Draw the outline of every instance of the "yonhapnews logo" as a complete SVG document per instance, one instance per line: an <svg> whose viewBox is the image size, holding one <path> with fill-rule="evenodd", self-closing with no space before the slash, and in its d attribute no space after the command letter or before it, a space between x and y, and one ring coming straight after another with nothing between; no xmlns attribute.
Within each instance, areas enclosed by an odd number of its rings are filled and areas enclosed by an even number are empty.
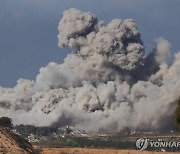
<svg viewBox="0 0 180 154"><path fill-rule="evenodd" d="M141 138L136 141L136 145L137 149L141 150L141 151L146 149L148 146L148 139L146 138Z"/></svg>
<svg viewBox="0 0 180 154"><path fill-rule="evenodd" d="M148 147L153 148L180 148L180 141L164 141L161 139L156 140L158 141L152 141L146 138L139 138L141 139L137 139L136 143L136 147L137 149L142 151L143 150L147 149Z"/></svg>

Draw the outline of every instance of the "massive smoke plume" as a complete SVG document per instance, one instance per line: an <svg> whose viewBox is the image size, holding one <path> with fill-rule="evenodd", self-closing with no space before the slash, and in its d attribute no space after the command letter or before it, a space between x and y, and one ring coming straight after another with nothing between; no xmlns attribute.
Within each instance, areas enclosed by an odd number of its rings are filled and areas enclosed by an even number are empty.
<svg viewBox="0 0 180 154"><path fill-rule="evenodd" d="M85 12L75 9L70 9L65 11L58 27L59 32L58 39L58 46L65 47L74 48L76 51L66 57L63 64L59 64L52 62L45 67L41 68L39 73L35 81L20 79L14 88L0 88L0 116L7 116L12 118L15 124L30 124L38 126L62 125L71 125L77 128L92 130L97 130L103 128L110 130L120 130L126 127L134 129L154 130L172 127L172 118L174 110L176 106L175 101L180 96L180 53L175 54L174 62L170 65L167 63L170 53L170 45L168 41L162 38L156 39L156 46L149 55L145 56L144 46L135 23L132 19L120 20L122 19L114 19L107 25L97 19L95 15L89 12Z"/></svg>

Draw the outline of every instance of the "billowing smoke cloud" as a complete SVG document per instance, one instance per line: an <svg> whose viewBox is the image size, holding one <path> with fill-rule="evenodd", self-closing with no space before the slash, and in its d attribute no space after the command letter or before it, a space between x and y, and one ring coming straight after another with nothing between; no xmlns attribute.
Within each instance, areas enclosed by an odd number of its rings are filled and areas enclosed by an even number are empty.
<svg viewBox="0 0 180 154"><path fill-rule="evenodd" d="M98 21L97 17L93 14L89 12L82 12L76 9L70 9L65 11L59 25L58 46L65 47L74 48L76 51L66 57L63 64L59 64L52 62L45 67L41 68L39 73L35 81L20 79L14 88L0 88L0 116L10 116L15 124L32 124L37 126L64 125L71 125L78 128L92 130L97 130L103 128L110 130L120 130L126 127L134 129L154 130L172 127L172 119L174 110L176 105L175 100L180 96L180 53L176 53L174 61L171 66L167 63L170 53L170 45L168 41L162 38L156 39L156 46L150 54L145 56L144 48L142 40L135 23L132 19L121 20L117 19L112 20L107 26L102 21Z"/></svg>

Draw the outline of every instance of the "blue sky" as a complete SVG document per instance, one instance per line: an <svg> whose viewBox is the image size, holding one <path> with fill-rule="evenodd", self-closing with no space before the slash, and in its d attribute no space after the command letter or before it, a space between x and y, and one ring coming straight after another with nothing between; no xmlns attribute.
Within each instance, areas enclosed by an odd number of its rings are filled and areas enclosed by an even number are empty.
<svg viewBox="0 0 180 154"><path fill-rule="evenodd" d="M72 7L87 11L93 12L98 18L106 23L110 22L113 18L118 18L122 19L131 18L135 20L145 45L147 54L154 46L154 39L161 36L168 40L172 46L172 51L175 52L180 50L180 38L179 34L180 22L180 0L127 0L0 0L0 86L13 87L19 78L24 78L34 80L39 71L39 67L46 66L51 61L62 63L64 58L72 50L68 49L62 49L57 46L57 39L58 31L57 29L58 23L62 16L63 11Z"/></svg>

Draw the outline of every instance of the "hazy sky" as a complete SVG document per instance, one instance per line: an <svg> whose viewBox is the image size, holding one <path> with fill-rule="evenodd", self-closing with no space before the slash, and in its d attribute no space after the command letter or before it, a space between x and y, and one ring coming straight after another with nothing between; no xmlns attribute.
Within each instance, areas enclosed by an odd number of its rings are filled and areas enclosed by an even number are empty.
<svg viewBox="0 0 180 154"><path fill-rule="evenodd" d="M179 34L180 22L180 0L103 0L0 0L0 86L13 87L19 78L35 79L40 67L45 66L51 61L62 63L64 58L70 51L69 49L62 49L57 46L57 39L58 31L57 29L58 23L62 16L64 10L74 7L86 11L93 12L101 20L105 21L107 23L115 18L122 18L120 19L132 18L135 20L145 45L147 54L154 46L154 39L161 36L168 40L172 45L172 51L175 52L180 50L180 38Z"/></svg>

